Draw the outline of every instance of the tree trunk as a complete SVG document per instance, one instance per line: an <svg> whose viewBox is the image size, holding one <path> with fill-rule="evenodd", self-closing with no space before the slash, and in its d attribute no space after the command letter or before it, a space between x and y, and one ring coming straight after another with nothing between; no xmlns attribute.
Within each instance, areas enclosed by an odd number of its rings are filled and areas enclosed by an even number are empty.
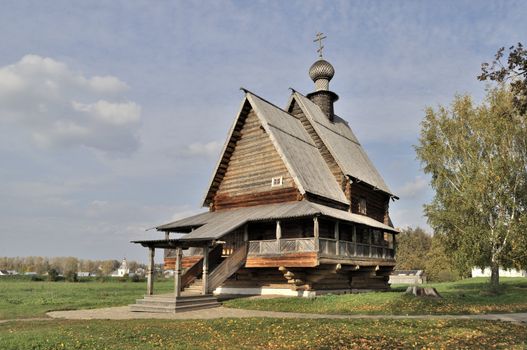
<svg viewBox="0 0 527 350"><path fill-rule="evenodd" d="M491 263L491 272L490 285L492 290L497 291L499 288L499 264L493 259Z"/></svg>

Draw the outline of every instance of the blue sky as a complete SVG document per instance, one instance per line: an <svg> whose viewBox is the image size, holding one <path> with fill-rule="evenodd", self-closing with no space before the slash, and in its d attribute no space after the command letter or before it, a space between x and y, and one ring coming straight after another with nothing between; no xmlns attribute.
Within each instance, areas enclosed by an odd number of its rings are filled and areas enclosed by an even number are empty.
<svg viewBox="0 0 527 350"><path fill-rule="evenodd" d="M324 57L334 65L336 73L329 87L341 97L335 106L336 113L348 121L392 190L402 198L391 206L392 219L398 227L426 225L421 206L433 196L411 146L416 143L425 107L449 103L456 93L469 93L480 102L486 85L476 80L482 62L491 60L497 48L525 41L527 30L527 3L520 1L315 1L197 1L102 1L78 2L4 1L0 3L0 227L0 256L76 256L84 258L127 258L145 260L145 250L127 243L133 238L156 234L145 229L200 210L201 200L224 138L242 100L241 85L277 104L285 107L291 87L306 94L314 88L306 72L317 56L313 36L318 30L327 34Z"/></svg>

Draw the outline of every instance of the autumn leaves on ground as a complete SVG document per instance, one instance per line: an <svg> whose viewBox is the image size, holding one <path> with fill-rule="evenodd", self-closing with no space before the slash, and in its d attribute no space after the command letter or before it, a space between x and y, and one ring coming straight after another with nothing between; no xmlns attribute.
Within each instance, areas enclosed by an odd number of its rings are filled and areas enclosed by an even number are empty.
<svg viewBox="0 0 527 350"><path fill-rule="evenodd" d="M375 349L398 348L437 348L470 349L476 344L481 348L522 349L526 347L527 327L519 324L473 320L385 320L273 319L252 318L246 319L190 320L186 321L144 320L113 321L107 320L66 321L62 320L25 321L13 320L0 324L0 349L150 349L159 348L182 349ZM445 297L443 301L420 301L403 296L402 287L388 293L371 293L321 297L313 300L297 298L259 299L239 299L228 302L227 306L289 311L328 313L349 313L398 314L510 312L527 310L527 282L523 279L504 279L504 294L492 296L480 292L485 279L473 279L460 282L435 285ZM47 310L93 308L107 306L126 305L144 293L144 283L96 281L75 283L57 282L11 281L5 279L0 282L0 314L3 319L42 317ZM172 286L171 280L155 284L159 291L169 291Z"/></svg>
<svg viewBox="0 0 527 350"><path fill-rule="evenodd" d="M465 320L461 321L395 320L316 320L274 319L250 318L252 319L230 319L185 321L145 320L113 321L104 320L94 321L56 321L11 322L0 326L0 348L5 349L265 349L404 349L408 348L429 349L441 348L448 349L474 349L474 344L478 344L478 348L523 349L527 338L527 327L499 322Z"/></svg>

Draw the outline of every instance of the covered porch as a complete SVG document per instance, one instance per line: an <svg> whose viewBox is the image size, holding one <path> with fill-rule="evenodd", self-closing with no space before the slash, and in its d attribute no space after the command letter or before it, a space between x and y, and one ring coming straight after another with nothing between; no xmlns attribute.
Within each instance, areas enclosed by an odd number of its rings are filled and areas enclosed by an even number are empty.
<svg viewBox="0 0 527 350"><path fill-rule="evenodd" d="M135 305L130 305L132 311L163 312L173 312L184 311L221 306L211 292L244 264L247 253L246 245L242 245L226 254L224 252L223 242L209 239L170 239L168 232L163 240L151 240L133 241L133 243L140 244L148 249L147 287L145 297L137 300ZM174 268L174 291L172 295L163 294L159 295L155 293L155 263L154 265L156 250L172 251L175 257ZM199 251L200 255L187 268L183 268L183 251Z"/></svg>

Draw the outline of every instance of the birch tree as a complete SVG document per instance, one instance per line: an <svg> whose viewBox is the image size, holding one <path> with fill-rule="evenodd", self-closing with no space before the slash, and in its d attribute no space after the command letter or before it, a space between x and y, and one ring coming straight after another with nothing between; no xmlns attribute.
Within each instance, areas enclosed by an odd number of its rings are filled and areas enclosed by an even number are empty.
<svg viewBox="0 0 527 350"><path fill-rule="evenodd" d="M489 91L484 102L480 106L475 105L469 96L457 96L449 108L427 109L416 151L425 172L431 175L431 185L436 193L431 203L425 206L425 213L434 230L444 235L448 251L461 267L491 267L491 287L497 289L499 285L499 267L527 268L527 116L515 107L514 95L508 86L503 85Z"/></svg>

